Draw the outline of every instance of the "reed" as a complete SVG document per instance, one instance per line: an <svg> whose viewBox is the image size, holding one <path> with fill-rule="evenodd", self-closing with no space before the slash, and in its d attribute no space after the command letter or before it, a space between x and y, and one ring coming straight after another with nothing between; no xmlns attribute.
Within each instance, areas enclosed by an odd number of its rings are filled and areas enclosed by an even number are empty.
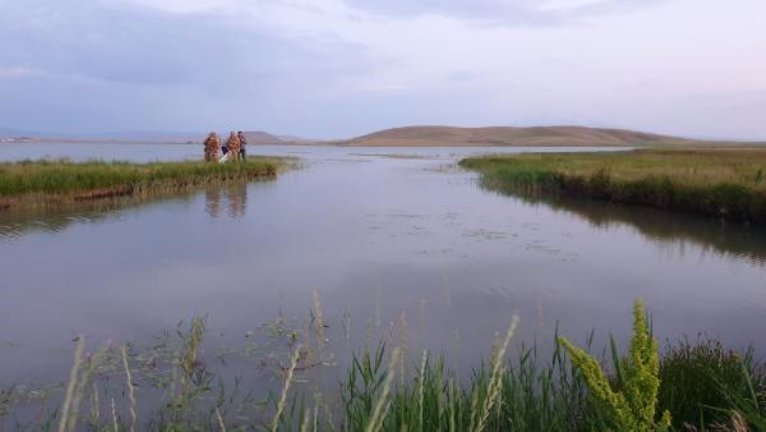
<svg viewBox="0 0 766 432"><path fill-rule="evenodd" d="M218 386L211 385L208 367L202 348L206 322L198 317L187 326L179 324L178 342L153 341L150 354L142 353L140 345L112 347L83 359L84 339L78 340L70 380L62 396L61 410L28 424L11 424L16 429L54 429L49 425L55 418L61 431L85 426L76 422L80 409L91 418L89 430L174 430L367 431L371 432L430 431L592 431L621 430L619 424L633 430L659 430L659 413L671 411L678 430L766 430L766 366L754 359L751 351L740 352L724 349L720 342L708 339L670 343L661 354L649 331L639 304L634 311L635 333L629 352L622 356L614 344L610 363L603 357L591 357L592 334L586 341L584 350L575 350L555 336L551 357L540 357L537 345L527 347L521 342L516 355L506 358L518 320L514 318L507 332L497 340L487 363L481 363L468 377L445 368L444 357L434 357L426 350L409 364L401 347L388 352L383 344L356 353L337 393L330 388L315 389L313 408L305 403L307 386L297 385L310 376L303 359L305 347L289 341L289 367L278 366L284 376L278 396L263 402L252 398L253 393L266 390L244 387L240 393L241 379L229 384L219 376ZM615 422L615 410L603 396L622 398L623 415L632 417L628 422ZM89 405L76 402L90 385L94 389ZM107 401L105 424L101 425L97 399ZM9 418L17 418L12 401L5 409ZM133 387L142 389L142 404L139 408ZM300 337L311 338L315 330L310 328ZM3 398L17 398L9 391L0 393ZM283 331L274 337L292 341ZM122 423L118 411L131 414Z"/></svg>
<svg viewBox="0 0 766 432"><path fill-rule="evenodd" d="M480 172L482 184L488 188L514 194L553 194L589 198L619 203L643 205L665 209L705 214L723 219L762 224L766 223L766 150L757 149L739 150L640 150L628 152L553 154L529 154L509 156L492 156L463 159L460 166Z"/></svg>
<svg viewBox="0 0 766 432"><path fill-rule="evenodd" d="M60 422L59 420L58 432L65 432L72 421L72 417L76 417L77 413L77 408L73 408L73 404L72 402L75 396L78 380L78 376L83 358L83 354L85 346L84 336L80 335L77 338L77 343L74 354L73 364L71 369L65 397L62 405Z"/></svg>
<svg viewBox="0 0 766 432"><path fill-rule="evenodd" d="M296 349L291 359L290 365L285 372L285 380L279 400L276 406L276 412L271 424L271 431L275 432L278 430L287 401L288 394L293 378L296 367L301 354L301 346L299 345Z"/></svg>
<svg viewBox="0 0 766 432"><path fill-rule="evenodd" d="M125 345L121 349L123 365L126 377L126 387L129 400L129 404L131 419L131 424L130 428L131 432L134 432L138 421L137 406L137 400L135 395L134 384L130 368L128 362L127 346Z"/></svg>
<svg viewBox="0 0 766 432"><path fill-rule="evenodd" d="M367 423L365 430L367 432L378 432L383 428L383 424L391 405L389 397L393 385L397 363L402 362L401 355L402 353L400 348L397 348L392 352L385 378L383 382L382 389L377 396L372 415Z"/></svg>
<svg viewBox="0 0 766 432"><path fill-rule="evenodd" d="M518 323L518 316L514 316L510 326L505 336L495 350L491 363L491 371L486 392L478 392L474 393L474 410L472 413L472 426L471 430L475 432L480 432L484 430L491 411L496 404L501 393L503 382L502 378L506 369L505 355Z"/></svg>

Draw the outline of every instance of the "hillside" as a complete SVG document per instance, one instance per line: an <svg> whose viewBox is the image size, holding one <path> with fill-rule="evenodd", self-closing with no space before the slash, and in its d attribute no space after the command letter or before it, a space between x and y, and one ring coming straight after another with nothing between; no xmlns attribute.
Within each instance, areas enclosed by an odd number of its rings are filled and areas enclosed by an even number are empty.
<svg viewBox="0 0 766 432"><path fill-rule="evenodd" d="M458 146L604 146L624 147L646 145L674 145L693 144L693 140L626 130L593 128L572 126L530 127L486 127L470 128L439 126L411 126L380 131L335 143L345 146L396 147L413 146L417 147Z"/></svg>
<svg viewBox="0 0 766 432"><path fill-rule="evenodd" d="M193 133L195 132L126 132L122 133L105 134L101 136L93 135L91 139L98 139L111 138L120 141L151 142L168 143L202 143L208 134L203 132ZM255 145L269 145L288 144L289 142L269 133L261 131L244 131L248 144ZM222 140L226 140L229 135L229 131L218 131L219 136Z"/></svg>

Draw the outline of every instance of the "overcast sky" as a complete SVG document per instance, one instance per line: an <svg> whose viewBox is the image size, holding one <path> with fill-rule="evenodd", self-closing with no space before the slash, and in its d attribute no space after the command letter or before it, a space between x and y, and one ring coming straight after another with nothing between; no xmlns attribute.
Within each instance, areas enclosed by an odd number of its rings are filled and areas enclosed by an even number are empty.
<svg viewBox="0 0 766 432"><path fill-rule="evenodd" d="M766 0L0 0L0 127L28 130L83 132L142 130L192 131L246 129L321 138L346 137L390 127L417 124L444 124L466 126L571 124L618 127L697 137L766 140Z"/></svg>

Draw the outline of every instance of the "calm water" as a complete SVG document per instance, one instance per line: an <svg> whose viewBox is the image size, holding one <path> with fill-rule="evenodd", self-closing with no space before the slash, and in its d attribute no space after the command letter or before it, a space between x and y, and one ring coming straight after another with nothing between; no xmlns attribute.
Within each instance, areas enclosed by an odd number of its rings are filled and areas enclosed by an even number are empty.
<svg viewBox="0 0 766 432"><path fill-rule="evenodd" d="M550 340L558 321L561 333L581 341L594 327L602 337L612 330L623 341L631 326L630 309L635 297L643 297L654 318L655 334L664 339L706 332L739 347L752 343L764 348L766 315L766 234L743 227L727 226L708 219L587 202L538 202L503 196L479 188L476 175L459 169L453 163L470 154L524 149L357 149L293 147L256 147L255 153L300 156L305 166L271 182L213 188L173 198L47 215L0 215L0 382L35 380L62 373L68 366L74 333L85 333L92 344L147 339L197 314L207 314L211 332L230 344L255 327L281 316L306 317L317 291L329 326L330 342L339 352L364 343L371 329L383 336L405 317L409 343L447 354L452 365L466 369L488 353L496 332L505 330L514 312L522 317L517 340ZM0 161L49 156L83 160L97 158L146 161L197 158L202 149L188 145L144 145L2 144ZM344 321L351 331L350 342L341 343L337 330Z"/></svg>

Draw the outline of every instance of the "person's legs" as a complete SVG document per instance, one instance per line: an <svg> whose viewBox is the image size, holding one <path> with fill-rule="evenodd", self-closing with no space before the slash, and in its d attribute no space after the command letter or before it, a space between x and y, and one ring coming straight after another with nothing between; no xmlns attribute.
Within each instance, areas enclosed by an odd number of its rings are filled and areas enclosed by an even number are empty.
<svg viewBox="0 0 766 432"><path fill-rule="evenodd" d="M240 149L240 156L243 161L246 159L246 151L244 147Z"/></svg>

